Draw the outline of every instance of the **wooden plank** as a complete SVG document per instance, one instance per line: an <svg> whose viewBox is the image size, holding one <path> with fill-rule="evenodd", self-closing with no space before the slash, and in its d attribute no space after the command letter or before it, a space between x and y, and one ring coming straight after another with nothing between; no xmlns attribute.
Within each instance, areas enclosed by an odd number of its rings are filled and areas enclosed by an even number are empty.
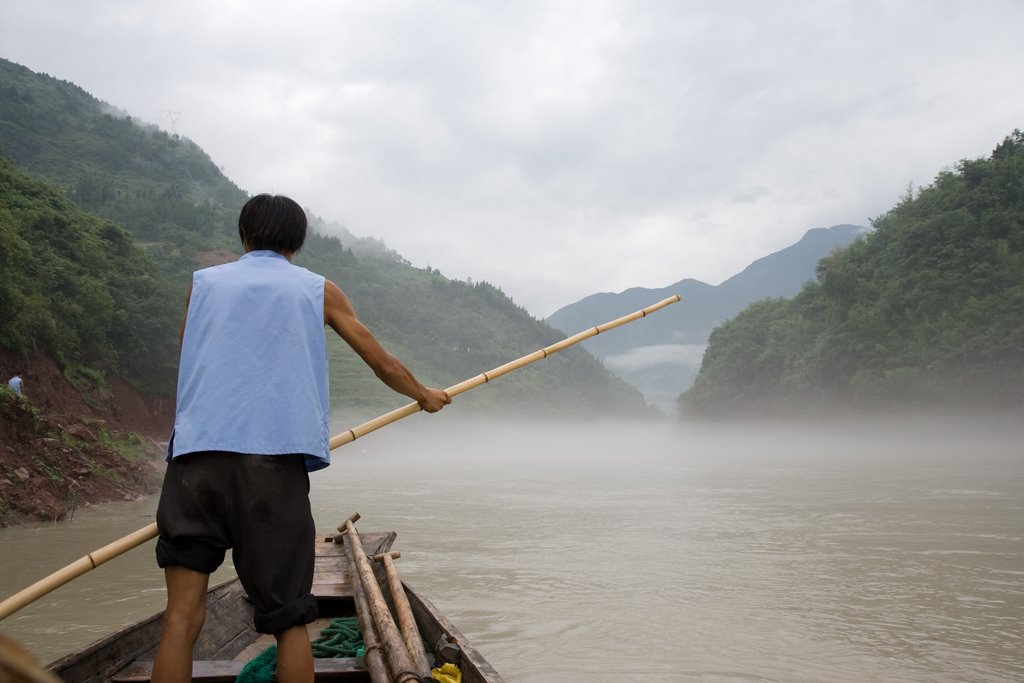
<svg viewBox="0 0 1024 683"><path fill-rule="evenodd" d="M246 662L251 661L268 647L276 644L276 640L272 635L266 634L260 634L259 638L252 642L244 649L232 658L239 661Z"/></svg>
<svg viewBox="0 0 1024 683"><path fill-rule="evenodd" d="M351 574L344 548L340 543L326 542L321 539L316 545L316 552L312 592L317 598L354 600L354 591ZM360 536L365 552L369 555L376 554L390 548L397 536L393 532L389 533L376 532Z"/></svg>
<svg viewBox="0 0 1024 683"><path fill-rule="evenodd" d="M396 532L369 532L360 536L366 554L376 554L390 548L397 536ZM325 542L322 538L318 537L316 545L316 557L331 556L339 556L344 558L345 554L342 544L333 542ZM346 571L342 565L342 571Z"/></svg>
<svg viewBox="0 0 1024 683"><path fill-rule="evenodd" d="M313 595L319 599L345 599L352 600L354 596L353 588L351 584L334 584L322 583L320 584L314 584L312 590Z"/></svg>
<svg viewBox="0 0 1024 683"><path fill-rule="evenodd" d="M317 680L334 680L365 681L369 679L361 658L314 659L314 672ZM240 660L198 660L193 663L192 681L205 681L209 683L230 683L236 678L248 662ZM121 683L145 683L151 679L152 669L152 661L139 661L133 663L115 675L110 680Z"/></svg>
<svg viewBox="0 0 1024 683"><path fill-rule="evenodd" d="M254 608L247 598L240 581L233 579L220 584L219 588L208 596L206 608L206 619L193 653L194 660L215 660L231 658L258 636L253 626Z"/></svg>
<svg viewBox="0 0 1024 683"><path fill-rule="evenodd" d="M268 647L276 644L275 636L268 634L258 634L259 637L238 653L232 659L248 662L257 656ZM315 640L320 637L322 630L328 626L334 619L329 619L319 618L306 626L311 641Z"/></svg>

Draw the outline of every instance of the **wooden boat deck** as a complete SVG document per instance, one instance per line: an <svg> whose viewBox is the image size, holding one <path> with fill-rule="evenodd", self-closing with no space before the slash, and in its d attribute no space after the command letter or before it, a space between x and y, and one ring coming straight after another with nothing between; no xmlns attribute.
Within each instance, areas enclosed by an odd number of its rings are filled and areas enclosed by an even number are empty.
<svg viewBox="0 0 1024 683"><path fill-rule="evenodd" d="M193 680L210 682L233 681L249 661L275 642L272 636L257 633L252 627L253 609L236 578L209 589L207 600L207 618L194 651ZM50 665L50 669L68 683L97 683L108 681L123 683L145 683L150 680L153 659L161 628L162 613L146 619ZM500 683L502 679L455 627L428 602L402 582L428 653L437 663L454 658L462 671L464 683ZM319 619L308 627L313 641L334 618L355 616L353 580L344 546L331 535L318 538L312 591L317 600ZM318 659L314 661L316 681L370 681L369 675L362 658ZM397 536L394 532L359 534L364 550L371 556L389 551Z"/></svg>

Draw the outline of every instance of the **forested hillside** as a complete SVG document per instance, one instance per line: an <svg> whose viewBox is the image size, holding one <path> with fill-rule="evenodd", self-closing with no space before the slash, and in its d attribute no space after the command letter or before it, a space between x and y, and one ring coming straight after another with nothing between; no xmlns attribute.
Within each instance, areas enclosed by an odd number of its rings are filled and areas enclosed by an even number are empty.
<svg viewBox="0 0 1024 683"><path fill-rule="evenodd" d="M768 300L753 305L712 333L695 386L679 399L683 412L725 415L755 411L804 413L848 408L889 410L898 407L1003 407L1024 405L1024 134L1015 130L987 158L961 161L954 169L941 172L929 187L908 194L893 209L873 222L874 231L819 263L818 282L809 284L792 300Z"/></svg>
<svg viewBox="0 0 1024 683"><path fill-rule="evenodd" d="M174 389L168 381L173 373L176 329L181 316L172 312L179 302L171 297L170 288L159 278L151 262L126 231L115 224L81 211L52 187L15 170L10 161L0 158L0 346L23 355L43 351L59 362L68 377L75 378L96 368L108 369L136 385L155 387L166 392Z"/></svg>
<svg viewBox="0 0 1024 683"><path fill-rule="evenodd" d="M37 321L31 331L13 318L0 318L0 344L14 351L30 347L54 355L66 368L73 364L122 373L152 392L172 390L178 324L190 273L197 268L229 260L240 254L235 219L248 194L234 185L196 144L133 118L100 101L74 85L0 59L0 152L25 172L55 188L49 193L36 181L26 190L21 178L8 200L20 207L17 219L2 217L4 235L17 235L17 254L43 249L75 261L87 284L38 284L53 295L47 305L34 305L31 270L20 270L2 304L15 309L47 310L61 319L55 329ZM436 271L416 269L376 240L355 237L339 227L340 238L312 233L296 261L336 281L349 295L361 316L389 349L405 360L424 382L444 387L549 344L563 336L529 315L491 284L451 281ZM580 349L572 349L501 380L501 386L466 395L463 406L556 414L621 412L635 414L647 412L641 395L628 384L611 376L594 358ZM375 380L343 343L331 344L333 404L367 414L403 403ZM134 289L139 301L124 302L116 297L120 279L144 273L151 281ZM114 321L103 335L91 329L105 318L91 314L106 305ZM47 260L53 279L68 278L65 260ZM131 335L132 306L149 316ZM45 195L42 204L59 206L48 214L30 196ZM23 267L4 253L1 267ZM309 210L314 228L324 230L326 224ZM45 219L61 224L60 231L44 227ZM60 306L85 312L65 317ZM74 211L62 196L95 217ZM76 235L79 230L95 231L100 237Z"/></svg>

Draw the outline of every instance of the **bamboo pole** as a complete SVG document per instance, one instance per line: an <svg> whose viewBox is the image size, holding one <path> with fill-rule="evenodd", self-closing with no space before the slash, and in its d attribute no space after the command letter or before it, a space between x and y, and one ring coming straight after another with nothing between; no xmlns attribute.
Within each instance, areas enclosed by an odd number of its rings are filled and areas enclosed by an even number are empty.
<svg viewBox="0 0 1024 683"><path fill-rule="evenodd" d="M61 683L60 679L45 668L20 645L14 641L0 634L0 681L6 682L33 683Z"/></svg>
<svg viewBox="0 0 1024 683"><path fill-rule="evenodd" d="M396 551L374 556L374 559L383 563L392 601L394 605L401 633L407 648L415 663L421 677L429 678L431 669L428 662L422 638L417 627L412 610L393 561L401 556L401 552Z"/></svg>
<svg viewBox="0 0 1024 683"><path fill-rule="evenodd" d="M596 335L634 321L680 300L679 295L674 295L657 303L616 319L583 331L549 346L454 385L446 390L450 397L454 397L475 388L496 378L535 362ZM329 443L331 450L348 443L421 410L417 402L413 402L348 430L331 438Z"/></svg>
<svg viewBox="0 0 1024 683"><path fill-rule="evenodd" d="M364 662L369 672L372 683L390 683L390 678L380 645L380 641L359 576L353 544L349 536L349 542L344 543L345 551L348 558L357 617L364 642ZM353 516L358 520L358 514Z"/></svg>
<svg viewBox="0 0 1024 683"><path fill-rule="evenodd" d="M152 523L88 555L0 602L0 621L46 594L96 567L104 562L157 536L158 532L156 524ZM630 314L583 331L556 343L457 384L447 389L447 393L453 397L477 387L496 378L544 358L593 336L636 320L680 300L678 294ZM419 405L414 402L366 422L331 438L328 447L333 450L392 423L420 411Z"/></svg>
<svg viewBox="0 0 1024 683"><path fill-rule="evenodd" d="M391 615L356 530L351 517L337 528L347 533L346 543L356 560L357 575L356 580L360 581L390 669L393 681L400 683L410 682L417 683L421 680L413 660Z"/></svg>
<svg viewBox="0 0 1024 683"><path fill-rule="evenodd" d="M24 589L0 603L0 621L46 594L83 574L156 536L158 532L156 523L154 522L114 542L89 553L78 560Z"/></svg>

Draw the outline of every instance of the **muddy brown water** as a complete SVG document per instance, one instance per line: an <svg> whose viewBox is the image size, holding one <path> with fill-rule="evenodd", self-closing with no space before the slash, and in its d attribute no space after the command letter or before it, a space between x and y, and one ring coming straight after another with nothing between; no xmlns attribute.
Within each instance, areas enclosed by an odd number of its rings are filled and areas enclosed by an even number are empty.
<svg viewBox="0 0 1024 683"><path fill-rule="evenodd" d="M314 514L324 530L358 510L363 530L397 529L400 573L450 617L509 681L1024 681L1024 429L1008 419L934 419L804 426L757 425L679 426L656 423L491 425L417 416L336 451L331 469L312 475ZM163 607L162 579L148 543L60 589L1 623L0 631L22 643L47 662ZM155 497L136 502L80 510L71 522L0 529L0 594L7 595L88 552L152 521Z"/></svg>

